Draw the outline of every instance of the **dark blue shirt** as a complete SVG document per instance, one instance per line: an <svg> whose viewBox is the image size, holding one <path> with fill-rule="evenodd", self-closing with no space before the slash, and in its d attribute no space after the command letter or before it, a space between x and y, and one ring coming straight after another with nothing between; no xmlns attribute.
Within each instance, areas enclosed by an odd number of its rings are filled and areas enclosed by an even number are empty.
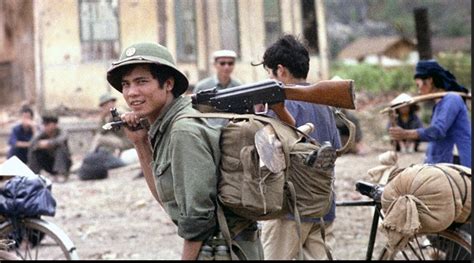
<svg viewBox="0 0 474 263"><path fill-rule="evenodd" d="M312 123L316 129L309 135L321 143L328 140L335 149L341 148L341 144L339 134L333 112L330 107L306 102L286 100L285 105L288 110L294 118L296 122L295 126L298 127L307 123ZM335 212L336 208L335 203L336 197L334 193L334 196L330 210L323 218L325 222L329 222L335 220ZM301 222L319 222L319 218L302 218ZM271 111L267 114L274 117L277 115ZM293 217L289 214L288 218L293 220Z"/></svg>
<svg viewBox="0 0 474 263"><path fill-rule="evenodd" d="M33 133L32 129L24 129L22 125L20 124L17 125L13 127L9 138L8 143L10 146L10 150L9 150L7 158L9 158L13 156L16 156L27 165L27 158L28 148L24 147L17 147L15 146L18 141L28 142L32 139Z"/></svg>
<svg viewBox="0 0 474 263"><path fill-rule="evenodd" d="M400 116L397 119L397 125L404 129L413 129L422 128L423 126L422 122L416 114L412 112L412 113L409 114L409 118L407 122L404 122Z"/></svg>
<svg viewBox="0 0 474 263"><path fill-rule="evenodd" d="M429 127L416 129L421 140L429 142L424 163L453 163L453 149L455 144L459 154L460 164L471 168L471 125L467 108L461 96L454 93L448 93L435 105L431 122Z"/></svg>

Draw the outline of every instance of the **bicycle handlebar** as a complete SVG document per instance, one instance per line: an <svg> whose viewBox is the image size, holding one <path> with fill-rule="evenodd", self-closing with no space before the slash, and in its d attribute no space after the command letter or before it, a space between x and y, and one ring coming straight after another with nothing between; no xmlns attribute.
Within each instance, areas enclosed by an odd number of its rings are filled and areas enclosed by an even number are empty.
<svg viewBox="0 0 474 263"><path fill-rule="evenodd" d="M356 191L357 191L363 195L367 196L371 198L375 201L380 202L383 191L383 185L377 185L362 181L357 181L356 184Z"/></svg>

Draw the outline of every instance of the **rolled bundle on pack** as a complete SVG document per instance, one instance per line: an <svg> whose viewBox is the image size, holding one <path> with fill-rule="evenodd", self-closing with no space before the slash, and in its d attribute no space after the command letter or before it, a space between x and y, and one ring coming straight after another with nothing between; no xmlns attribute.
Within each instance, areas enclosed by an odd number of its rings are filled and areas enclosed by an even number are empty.
<svg viewBox="0 0 474 263"><path fill-rule="evenodd" d="M425 164L420 164L405 168L402 172L398 173L385 187L382 197L382 209L385 214L385 218L382 224L387 231L389 244L391 248L400 247L404 246L411 236L417 233L432 233L441 231L447 228L454 222L462 223L470 219L471 207L471 169L463 166L445 163L433 165Z"/></svg>
<svg viewBox="0 0 474 263"><path fill-rule="evenodd" d="M371 177L373 182L381 184L386 184L392 177L391 175L398 170L398 163L397 165L398 158L396 152L392 151L386 151L378 156L378 159L381 165L375 167L368 170L367 172Z"/></svg>

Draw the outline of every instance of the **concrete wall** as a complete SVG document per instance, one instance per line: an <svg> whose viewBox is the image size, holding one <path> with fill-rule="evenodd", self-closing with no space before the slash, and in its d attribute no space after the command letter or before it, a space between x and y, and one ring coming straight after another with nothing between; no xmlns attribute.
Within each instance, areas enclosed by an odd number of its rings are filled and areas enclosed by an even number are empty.
<svg viewBox="0 0 474 263"><path fill-rule="evenodd" d="M33 1L28 1L2 0L0 3L0 105L8 105L20 102L34 102L35 77L34 50L33 42L34 44L33 33L34 28L33 7Z"/></svg>
<svg viewBox="0 0 474 263"><path fill-rule="evenodd" d="M92 62L84 63L81 59L81 53L80 30L78 12L78 1L74 0L50 0L35 2L40 11L41 15L37 19L41 30L40 37L41 56L42 62L41 70L42 78L42 87L45 109L50 109L62 105L72 108L93 108L97 107L98 101L98 96L109 89L105 77L106 71L110 64L110 61Z"/></svg>
<svg viewBox="0 0 474 263"><path fill-rule="evenodd" d="M110 91L119 97L119 105L125 106L120 94L111 88L106 81L106 71L112 61L88 62L81 61L81 51L78 0L48 0L34 2L39 14L36 19L37 27L41 31L39 35L41 60L41 88L45 108L50 109L62 105L72 108L96 108L100 94L106 91ZM175 0L162 1L152 0L119 0L120 51L134 42L144 41L163 42L159 38L158 27L158 8L164 8L166 13L166 44L176 58L176 40L174 6ZM268 78L262 66L256 67L251 66L250 62L260 62L265 51L264 40L263 0L238 0L241 56L236 64L234 75L244 83L248 83ZM178 63L178 67L188 76L190 83L194 84L202 78L214 73L213 65L209 57L212 52L221 48L218 15L220 2L216 0L196 0L197 28L197 51L198 61L190 63ZM300 1L280 0L283 32L302 35L301 8ZM317 57L313 57L309 77L310 81L317 81L318 71Z"/></svg>

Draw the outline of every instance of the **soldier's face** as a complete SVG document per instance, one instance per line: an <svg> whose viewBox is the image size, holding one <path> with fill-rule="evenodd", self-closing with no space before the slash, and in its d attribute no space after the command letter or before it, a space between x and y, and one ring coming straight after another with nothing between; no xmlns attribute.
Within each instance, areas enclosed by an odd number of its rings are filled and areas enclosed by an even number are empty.
<svg viewBox="0 0 474 263"><path fill-rule="evenodd" d="M159 83L158 80L154 78L149 69L148 65L138 65L122 77L122 90L123 96L128 105L138 117L143 117L148 118L152 123L158 117L161 111L166 105L172 101L173 97L172 92L171 92L174 85L174 78L167 79L162 87Z"/></svg>
<svg viewBox="0 0 474 263"><path fill-rule="evenodd" d="M103 103L100 107L102 112L107 113L111 110L109 109L116 107L116 101L114 100L110 100L110 101Z"/></svg>

